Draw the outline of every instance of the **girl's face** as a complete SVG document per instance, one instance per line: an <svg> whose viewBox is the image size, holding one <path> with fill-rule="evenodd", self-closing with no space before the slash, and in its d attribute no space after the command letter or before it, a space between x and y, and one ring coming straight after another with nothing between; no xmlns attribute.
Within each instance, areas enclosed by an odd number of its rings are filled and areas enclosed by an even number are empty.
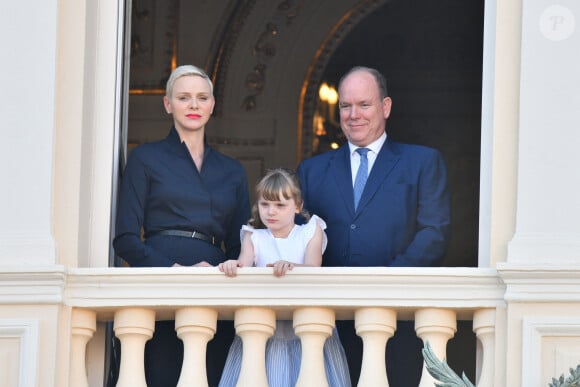
<svg viewBox="0 0 580 387"><path fill-rule="evenodd" d="M278 201L267 200L262 197L258 202L259 215L261 220L264 224L272 233L275 237L284 238L288 236L294 226L295 214L299 213L300 209L293 198L287 199L280 193Z"/></svg>
<svg viewBox="0 0 580 387"><path fill-rule="evenodd" d="M173 114L174 122L176 129L180 133L203 130L211 115L214 107L215 102L210 90L208 82L202 77L193 75L179 77L175 82L173 87L172 96L164 96L164 105L168 113Z"/></svg>

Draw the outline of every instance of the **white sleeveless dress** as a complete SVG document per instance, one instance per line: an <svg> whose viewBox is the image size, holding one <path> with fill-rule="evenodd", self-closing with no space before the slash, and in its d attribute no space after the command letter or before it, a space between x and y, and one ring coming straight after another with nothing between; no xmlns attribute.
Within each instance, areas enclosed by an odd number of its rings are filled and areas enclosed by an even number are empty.
<svg viewBox="0 0 580 387"><path fill-rule="evenodd" d="M250 226L243 226L241 232L242 240L246 232L252 232L251 239L254 247L255 261L255 266L262 267L282 259L288 261L299 264L304 263L304 256L308 242L312 239L317 226L326 229L326 223L314 214L307 224L294 226L287 238L275 238L268 229L255 229ZM299 374L301 357L301 347L300 340L294 333L292 321L278 320L274 334L268 341L266 347L266 369L269 387L294 387ZM335 328L334 333L326 341L324 345L324 356L325 370L329 386L336 387L347 387L351 386L346 356ZM224 387L234 387L237 383L241 367L242 357L242 341L240 337L236 336L230 348L219 386ZM327 241L326 234L323 232L323 239L322 252L326 249Z"/></svg>

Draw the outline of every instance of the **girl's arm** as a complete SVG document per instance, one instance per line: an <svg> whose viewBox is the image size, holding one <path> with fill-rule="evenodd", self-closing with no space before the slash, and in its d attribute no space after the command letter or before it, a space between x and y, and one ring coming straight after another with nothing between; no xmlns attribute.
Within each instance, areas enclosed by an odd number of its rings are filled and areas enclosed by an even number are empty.
<svg viewBox="0 0 580 387"><path fill-rule="evenodd" d="M322 254L323 234L324 232L321 227L317 223L314 235L307 245L306 249L305 256L304 266L321 266L322 262Z"/></svg>
<svg viewBox="0 0 580 387"><path fill-rule="evenodd" d="M315 231L313 236L306 246L305 257L304 264L297 264L283 260L277 261L270 265L267 266L273 266L273 274L278 277L285 275L287 271L292 270L296 266L321 266L322 260L322 253L323 231L319 225L316 225Z"/></svg>
<svg viewBox="0 0 580 387"><path fill-rule="evenodd" d="M252 232L245 232L242 240L241 247L241 251L239 256L237 260L228 260L218 265L220 271L224 272L226 276L235 277L237 274L237 268L242 267L253 266L254 262L254 250L251 238Z"/></svg>

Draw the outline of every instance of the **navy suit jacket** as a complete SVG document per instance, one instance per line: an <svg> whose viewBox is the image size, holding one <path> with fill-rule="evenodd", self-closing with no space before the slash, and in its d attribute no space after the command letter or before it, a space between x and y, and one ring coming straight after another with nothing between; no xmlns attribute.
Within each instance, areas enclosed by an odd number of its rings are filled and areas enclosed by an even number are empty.
<svg viewBox="0 0 580 387"><path fill-rule="evenodd" d="M445 163L440 153L434 149L422 146L396 143L387 138L374 163L356 211L354 205L349 148L347 143L338 149L304 160L297 169L307 210L323 218L327 224L328 246L323 257L323 266L433 266L438 264L445 253L450 229L450 198L448 190Z"/></svg>

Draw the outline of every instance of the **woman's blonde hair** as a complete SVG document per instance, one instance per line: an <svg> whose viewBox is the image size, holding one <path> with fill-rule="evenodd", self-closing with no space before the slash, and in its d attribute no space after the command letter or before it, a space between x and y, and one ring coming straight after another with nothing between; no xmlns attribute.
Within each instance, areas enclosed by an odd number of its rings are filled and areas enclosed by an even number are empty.
<svg viewBox="0 0 580 387"><path fill-rule="evenodd" d="M193 65L183 65L174 69L169 78L166 84L166 97L172 97L173 89L176 80L184 76L198 76L206 80L210 89L210 93L213 97L213 84L210 78L205 71Z"/></svg>
<svg viewBox="0 0 580 387"><path fill-rule="evenodd" d="M275 201L279 201L281 196L285 199L293 199L300 209L300 213L307 221L310 217L309 213L303 209L303 199L299 181L295 173L289 169L283 168L276 168L268 171L256 186L256 202L253 206L252 211L252 217L249 221L249 225L257 229L267 228L260 219L258 203L260 199Z"/></svg>

